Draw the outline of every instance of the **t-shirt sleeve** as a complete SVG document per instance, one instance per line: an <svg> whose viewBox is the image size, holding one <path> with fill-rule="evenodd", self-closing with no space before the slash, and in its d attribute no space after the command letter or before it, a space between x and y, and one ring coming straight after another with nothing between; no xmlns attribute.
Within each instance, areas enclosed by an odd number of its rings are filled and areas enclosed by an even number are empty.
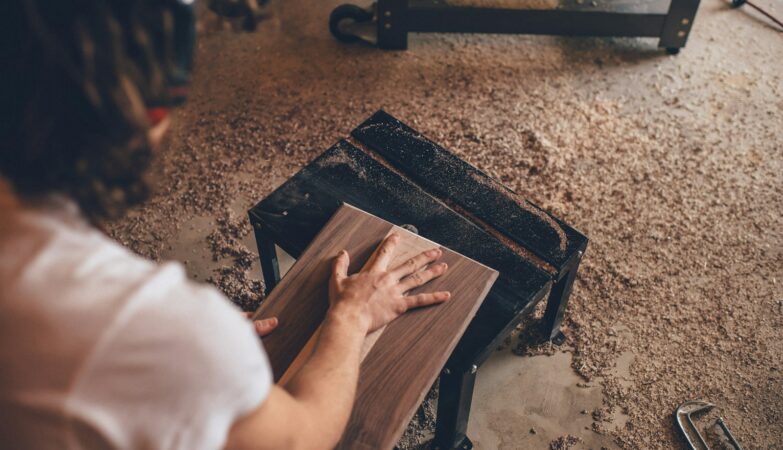
<svg viewBox="0 0 783 450"><path fill-rule="evenodd" d="M77 379L69 403L70 413L81 423L119 448L216 449L224 445L228 431L234 422L260 405L271 389L272 377L269 363L251 323L216 289L187 281L180 267L170 264L163 266L131 296L126 306L95 348Z"/></svg>

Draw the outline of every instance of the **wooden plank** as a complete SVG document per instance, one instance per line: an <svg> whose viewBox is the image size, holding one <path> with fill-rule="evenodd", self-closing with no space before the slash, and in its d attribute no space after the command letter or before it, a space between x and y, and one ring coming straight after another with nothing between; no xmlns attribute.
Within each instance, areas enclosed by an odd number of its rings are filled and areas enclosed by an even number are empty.
<svg viewBox="0 0 783 450"><path fill-rule="evenodd" d="M391 449L421 402L498 276L497 272L462 255L442 247L443 255L440 260L449 263L449 272L420 289L428 291L447 290L452 292L452 298L442 305L410 311L370 338L377 340L366 344L354 410L338 449ZM323 319L328 305L327 286L331 260L344 247L351 255L351 272L361 268L381 239L393 230L401 234L401 247L394 259L396 264L423 250L438 245L350 206L344 204L327 223L256 313L259 318L277 316L281 322L277 330L263 339L276 379L281 379L287 369L300 356Z"/></svg>
<svg viewBox="0 0 783 450"><path fill-rule="evenodd" d="M582 234L512 191L484 173L428 139L382 110L352 131L352 135L359 141L380 154L396 167L437 198L454 202L468 213L483 221L553 266L559 271L565 267L576 250L584 246L586 239Z"/></svg>
<svg viewBox="0 0 783 450"><path fill-rule="evenodd" d="M390 262L389 267L396 267L411 258L426 250L440 246L422 237L409 232L402 228L392 225L385 237L394 232L398 233L401 237L396 249L395 253ZM306 361L312 353L314 349L320 334L320 325L278 381L279 384L284 385L290 380ZM361 354L362 362L378 340L385 327L369 334L366 338ZM387 224L383 223L381 228L386 228Z"/></svg>

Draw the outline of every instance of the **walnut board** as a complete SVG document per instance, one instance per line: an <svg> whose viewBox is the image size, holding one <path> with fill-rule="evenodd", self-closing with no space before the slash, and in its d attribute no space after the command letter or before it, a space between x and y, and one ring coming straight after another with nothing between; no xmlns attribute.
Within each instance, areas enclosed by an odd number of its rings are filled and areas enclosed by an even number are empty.
<svg viewBox="0 0 783 450"><path fill-rule="evenodd" d="M256 313L255 318L279 317L279 328L262 340L278 383L286 382L307 359L315 345L320 325L328 307L328 282L333 259L341 249L347 250L351 258L349 274L360 270L383 238L394 230L401 238L390 265L394 267L424 250L440 246L443 254L440 260L448 263L449 269L445 275L412 292L446 290L452 293L451 299L444 304L410 311L383 328L367 336L363 349L359 380L354 408L348 426L337 449L392 449L417 408L433 383L497 277L496 271L417 235L349 205L343 204L270 294Z"/></svg>

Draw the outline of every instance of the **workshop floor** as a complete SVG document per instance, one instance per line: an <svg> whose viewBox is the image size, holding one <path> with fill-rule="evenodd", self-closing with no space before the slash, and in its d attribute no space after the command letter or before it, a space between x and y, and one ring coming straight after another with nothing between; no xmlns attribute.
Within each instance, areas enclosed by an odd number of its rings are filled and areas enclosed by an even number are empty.
<svg viewBox="0 0 783 450"><path fill-rule="evenodd" d="M202 23L191 102L180 112L158 166L159 193L149 203L108 226L111 235L150 258L183 260L193 278L213 281L245 308L258 303L260 288L255 247L243 212L378 108L383 108L580 229L591 239L568 311L566 352L531 348L527 357L512 353L515 341L497 352L479 372L469 434L479 449L576 448L679 449L671 415L677 404L694 398L712 401L746 449L783 449L783 160L783 35L753 13L729 10L726 0L703 0L687 49L671 57L656 48L656 40L454 35L412 35L408 52L389 52L335 42L328 33L325 21L337 1L299 2L273 0L275 15L252 34L236 34L207 15ZM781 2L758 0L782 15Z"/></svg>

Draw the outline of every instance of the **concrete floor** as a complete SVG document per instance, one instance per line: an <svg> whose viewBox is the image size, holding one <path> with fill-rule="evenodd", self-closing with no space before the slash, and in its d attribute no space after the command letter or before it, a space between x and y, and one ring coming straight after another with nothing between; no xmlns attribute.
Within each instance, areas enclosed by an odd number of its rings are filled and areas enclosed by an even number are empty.
<svg viewBox="0 0 783 450"><path fill-rule="evenodd" d="M678 57L664 55L653 40L512 36L412 35L408 52L390 52L334 42L325 26L329 12L339 1L277 2L274 17L252 34L237 35L208 20L203 23L191 103L179 115L161 162L161 189L157 198L112 226L112 235L146 256L183 261L192 277L204 281L232 262L207 242L219 216L243 217L244 211L377 109L384 108L585 232L592 240L569 310L566 351L550 356L518 357L506 350L495 353L479 372L468 434L479 449L547 449L552 441L569 434L583 440L573 448L672 448L677 443L669 415L678 402L702 395L722 404L746 448L783 448L782 348L780 344L782 255L783 91L783 36L756 15L730 10L722 0L703 1L688 46ZM245 234L238 245L255 252L252 234ZM238 285L260 278L256 263ZM758 0L782 14L781 2Z"/></svg>
<svg viewBox="0 0 783 450"><path fill-rule="evenodd" d="M580 447L598 449L618 449L609 435L592 432L592 411L601 408L603 400L599 383L586 384L571 368L571 353L558 353L553 356L537 356L520 358L511 352L498 352L483 365L478 375L474 399L474 409L469 423L468 434L477 449L546 449L552 440L562 436L571 435L581 439ZM613 426L620 427L624 425L624 418L619 413Z"/></svg>

